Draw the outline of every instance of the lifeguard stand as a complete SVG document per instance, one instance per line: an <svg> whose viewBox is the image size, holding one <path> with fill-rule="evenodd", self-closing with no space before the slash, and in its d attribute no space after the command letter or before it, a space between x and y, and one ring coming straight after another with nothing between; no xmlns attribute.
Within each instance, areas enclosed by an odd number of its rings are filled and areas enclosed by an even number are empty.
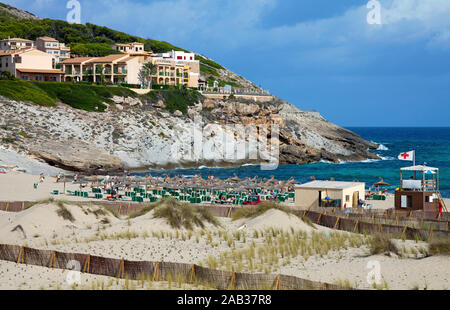
<svg viewBox="0 0 450 310"><path fill-rule="evenodd" d="M440 204L445 208L442 198L439 191L439 169L422 165L401 168L400 175L400 187L395 193L395 210L406 210L410 211L419 210L435 212L439 212L441 208Z"/></svg>

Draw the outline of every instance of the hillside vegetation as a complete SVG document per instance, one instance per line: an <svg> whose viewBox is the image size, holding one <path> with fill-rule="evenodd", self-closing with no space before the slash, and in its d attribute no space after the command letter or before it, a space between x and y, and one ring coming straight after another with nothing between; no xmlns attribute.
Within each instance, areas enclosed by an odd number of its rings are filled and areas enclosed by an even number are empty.
<svg viewBox="0 0 450 310"><path fill-rule="evenodd" d="M76 55L81 56L101 57L118 52L110 48L113 43L122 43L139 42L144 43L146 50L151 50L156 53L161 53L173 50L189 52L188 51L164 41L160 41L134 36L102 26L98 26L90 23L82 24L71 24L65 21L49 19L22 19L6 10L0 10L0 38L17 37L33 40L41 36L50 36L71 47L71 52ZM201 56L195 58L201 62L201 71L215 76L220 76L215 69L224 69L222 66L212 61ZM0 3L0 6L13 8Z"/></svg>
<svg viewBox="0 0 450 310"><path fill-rule="evenodd" d="M74 108L89 111L94 111L103 112L107 107L102 103L112 103L111 98L114 96L137 97L137 94L127 88L77 84L67 83L45 82L27 82L20 80L11 81L3 79L0 83L0 95L18 101L32 102L36 104L47 106L55 106L58 101L68 104Z"/></svg>
<svg viewBox="0 0 450 310"><path fill-rule="evenodd" d="M0 80L0 95L16 101L32 102L39 105L48 106L55 106L58 101L69 105L74 108L92 112L104 112L107 107L104 103L113 104L112 96L129 97L139 97L144 101L151 103L157 103L160 99L164 102L167 110L171 112L178 110L186 114L189 106L193 106L202 99L201 94L194 90L181 88L179 89L155 90L146 95L140 96L128 88L122 87L114 87L103 85L93 85L66 83L27 81L17 79L15 80Z"/></svg>

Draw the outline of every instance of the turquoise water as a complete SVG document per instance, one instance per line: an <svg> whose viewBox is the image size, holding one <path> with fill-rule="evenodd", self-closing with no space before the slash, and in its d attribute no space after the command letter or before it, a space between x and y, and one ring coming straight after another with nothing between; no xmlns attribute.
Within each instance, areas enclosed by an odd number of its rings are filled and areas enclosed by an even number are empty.
<svg viewBox="0 0 450 310"><path fill-rule="evenodd" d="M347 128L357 133L367 140L375 142L381 145L379 150L373 151L384 159L378 161L370 160L362 162L348 162L339 164L325 163L318 163L303 165L281 165L277 170L269 171L263 171L257 166L246 166L228 169L220 168L184 169L160 171L150 171L152 175L163 175L168 174L172 176L177 174L188 176L199 174L205 177L212 175L224 179L236 174L241 178L252 177L256 176L269 178L273 175L276 179L287 180L293 177L298 181L303 183L311 180L311 176L323 180L333 178L337 180L348 181L356 180L366 182L367 186L374 184L381 177L390 184L389 190L393 191L399 186L399 171L400 167L412 166L412 162L402 161L397 160L397 156L401 153L416 149L416 164L426 164L440 169L440 189L444 197L450 197L450 128Z"/></svg>

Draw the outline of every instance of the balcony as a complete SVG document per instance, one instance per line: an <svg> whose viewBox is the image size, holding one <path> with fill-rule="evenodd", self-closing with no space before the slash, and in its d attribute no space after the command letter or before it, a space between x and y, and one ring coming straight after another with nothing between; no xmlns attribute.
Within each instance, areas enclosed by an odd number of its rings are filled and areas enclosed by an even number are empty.
<svg viewBox="0 0 450 310"><path fill-rule="evenodd" d="M114 70L114 74L122 74L126 75L127 74L127 70L121 69L123 70Z"/></svg>
<svg viewBox="0 0 450 310"><path fill-rule="evenodd" d="M86 70L82 72L84 73L82 74L87 75L92 75L93 71L91 70Z"/></svg>

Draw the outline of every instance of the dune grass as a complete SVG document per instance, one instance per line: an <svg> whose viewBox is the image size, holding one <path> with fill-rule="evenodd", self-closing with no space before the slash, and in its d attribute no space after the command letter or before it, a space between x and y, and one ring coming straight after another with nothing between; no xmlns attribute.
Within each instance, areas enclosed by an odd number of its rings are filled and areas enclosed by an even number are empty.
<svg viewBox="0 0 450 310"><path fill-rule="evenodd" d="M395 253L395 248L391 241L392 237L392 236L385 234L375 234L369 238L369 245L370 253L371 255L382 254L388 252L394 251Z"/></svg>
<svg viewBox="0 0 450 310"><path fill-rule="evenodd" d="M217 226L219 223L216 218L209 213L209 211L204 208L196 208L190 205L191 204L182 203L172 198L161 200L160 204L154 207L154 211L153 218L162 218L167 220L172 228L178 229L183 227L191 231L195 226L202 228L206 227L205 226L205 222L207 222Z"/></svg>
<svg viewBox="0 0 450 310"><path fill-rule="evenodd" d="M75 221L75 219L72 214L66 207L63 201L57 201L56 204L58 208L57 212L58 216L59 216L66 220L73 222Z"/></svg>
<svg viewBox="0 0 450 310"><path fill-rule="evenodd" d="M430 255L450 255L450 240L448 239L432 239L430 243L429 252Z"/></svg>

